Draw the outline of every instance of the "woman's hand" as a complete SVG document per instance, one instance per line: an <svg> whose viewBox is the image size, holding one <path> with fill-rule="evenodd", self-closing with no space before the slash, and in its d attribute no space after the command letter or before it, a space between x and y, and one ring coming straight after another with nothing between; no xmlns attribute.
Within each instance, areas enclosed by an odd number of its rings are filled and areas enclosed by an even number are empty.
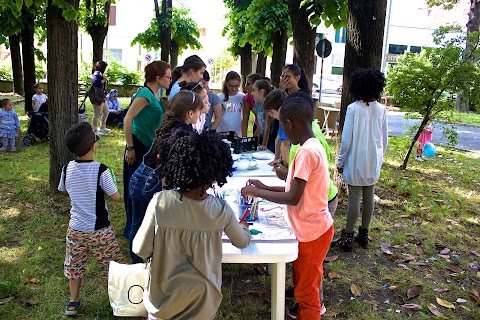
<svg viewBox="0 0 480 320"><path fill-rule="evenodd" d="M131 151L126 150L125 155L125 159L127 163L128 164L132 166L136 159L135 151L134 149L130 150Z"/></svg>

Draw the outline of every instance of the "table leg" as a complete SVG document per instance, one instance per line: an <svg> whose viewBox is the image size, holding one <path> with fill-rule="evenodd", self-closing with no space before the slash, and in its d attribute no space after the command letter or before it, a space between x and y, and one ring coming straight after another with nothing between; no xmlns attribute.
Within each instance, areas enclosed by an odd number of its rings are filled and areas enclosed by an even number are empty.
<svg viewBox="0 0 480 320"><path fill-rule="evenodd" d="M327 110L323 110L324 114L324 121L322 125L322 129L321 127L322 131L324 129L326 129L328 122L327 123L328 119L328 112Z"/></svg>
<svg viewBox="0 0 480 320"><path fill-rule="evenodd" d="M286 263L279 262L281 263L271 264L271 277L272 281L271 288L271 320L281 320L285 319L285 285L286 267Z"/></svg>

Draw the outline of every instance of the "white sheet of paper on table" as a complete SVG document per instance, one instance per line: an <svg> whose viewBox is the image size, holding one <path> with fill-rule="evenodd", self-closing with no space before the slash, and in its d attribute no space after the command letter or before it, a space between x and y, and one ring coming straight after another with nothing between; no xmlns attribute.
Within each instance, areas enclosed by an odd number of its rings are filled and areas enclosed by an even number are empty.
<svg viewBox="0 0 480 320"><path fill-rule="evenodd" d="M284 240L295 240L296 238L289 221L285 206L267 201L261 199L258 204L258 220L251 222L250 230L257 230L262 232L252 236L252 240L257 241ZM242 214L239 212L238 198L239 190L231 189L227 190L225 199L236 213L239 220ZM224 233L221 239L229 239Z"/></svg>

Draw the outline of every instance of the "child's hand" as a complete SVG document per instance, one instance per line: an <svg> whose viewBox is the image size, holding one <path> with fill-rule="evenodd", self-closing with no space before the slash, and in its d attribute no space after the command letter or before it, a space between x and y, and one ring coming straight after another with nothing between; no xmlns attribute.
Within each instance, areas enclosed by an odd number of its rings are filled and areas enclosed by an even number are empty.
<svg viewBox="0 0 480 320"><path fill-rule="evenodd" d="M249 225L247 221L243 221L241 222L238 223L244 226L247 227L248 230L249 226Z"/></svg>
<svg viewBox="0 0 480 320"><path fill-rule="evenodd" d="M267 186L258 180L256 179L249 179L247 182L247 186L252 185L257 188L260 189L266 189L267 187Z"/></svg>
<svg viewBox="0 0 480 320"><path fill-rule="evenodd" d="M273 170L276 174L278 178L285 181L287 177L288 173L288 169L282 165L281 165L274 167Z"/></svg>
<svg viewBox="0 0 480 320"><path fill-rule="evenodd" d="M248 200L249 197L253 197L251 198L257 197L257 193L258 189L254 186L253 185L249 185L247 186L246 186L241 189L241 193L242 197L246 200Z"/></svg>
<svg viewBox="0 0 480 320"><path fill-rule="evenodd" d="M261 145L257 147L258 152L259 151L263 151L267 149L268 148L264 145Z"/></svg>

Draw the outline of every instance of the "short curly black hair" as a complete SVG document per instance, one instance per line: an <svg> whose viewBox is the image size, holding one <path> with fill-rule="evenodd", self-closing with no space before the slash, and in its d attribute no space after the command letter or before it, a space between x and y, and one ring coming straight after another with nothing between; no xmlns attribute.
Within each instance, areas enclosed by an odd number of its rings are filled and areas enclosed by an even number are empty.
<svg viewBox="0 0 480 320"><path fill-rule="evenodd" d="M96 138L91 125L85 121L81 123L73 126L65 133L64 140L65 144L69 151L80 157L88 153L95 142Z"/></svg>
<svg viewBox="0 0 480 320"><path fill-rule="evenodd" d="M350 78L350 90L356 100L361 100L367 103L373 101L380 99L381 94L386 86L386 81L383 73L378 70L370 69L371 68L366 69L360 68L353 72Z"/></svg>
<svg viewBox="0 0 480 320"><path fill-rule="evenodd" d="M305 123L307 127L313 120L314 110L313 110L309 101L302 97L298 97L294 97L286 99L280 111L280 119L281 123L286 121L288 119L293 122Z"/></svg>
<svg viewBox="0 0 480 320"><path fill-rule="evenodd" d="M222 140L221 134L207 132L203 132L200 134L183 130L177 130L169 137L161 140L159 164L162 169L162 173L164 180L164 189L171 189L176 190L182 193L197 188L202 187L202 195L215 181L220 187L227 182L226 177L232 175L232 168L233 162L229 147Z"/></svg>

